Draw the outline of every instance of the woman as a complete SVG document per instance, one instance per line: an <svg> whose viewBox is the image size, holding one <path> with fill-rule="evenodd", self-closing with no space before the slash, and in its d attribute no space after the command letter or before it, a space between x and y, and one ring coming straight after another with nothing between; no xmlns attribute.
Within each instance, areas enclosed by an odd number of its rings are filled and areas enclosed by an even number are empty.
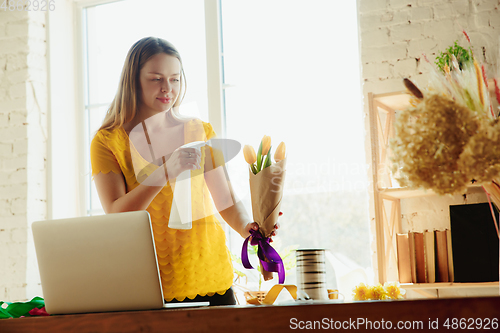
<svg viewBox="0 0 500 333"><path fill-rule="evenodd" d="M103 208L106 213L147 210L151 216L165 301L170 302L195 301L210 301L211 305L236 304L232 289L233 271L229 252L225 244L225 234L219 222L213 214L210 203L210 193L220 214L227 223L244 238L248 237L250 229L258 230L258 225L251 220L240 201L234 202L231 186L226 178L223 165L211 149L179 148L184 144L195 141L206 141L215 136L211 125L196 119L189 119L179 115L178 108L182 101L186 84L180 55L170 43L159 38L147 37L136 42L129 51L123 68L117 93L99 130L92 141L91 148L92 173ZM191 170L192 218L192 228L187 230L173 229L168 226L175 188L175 180L182 172ZM141 130L146 140L131 140L133 136L140 137Z"/></svg>

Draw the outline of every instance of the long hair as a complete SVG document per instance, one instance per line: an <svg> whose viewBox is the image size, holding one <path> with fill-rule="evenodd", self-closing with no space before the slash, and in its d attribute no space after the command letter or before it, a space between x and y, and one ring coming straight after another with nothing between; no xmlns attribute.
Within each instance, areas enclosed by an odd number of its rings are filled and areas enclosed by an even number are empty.
<svg viewBox="0 0 500 333"><path fill-rule="evenodd" d="M180 55L176 48L170 43L164 39L153 37L145 37L136 42L130 49L128 53L123 67L117 92L107 111L102 124L99 130L104 129L111 130L131 121L136 116L141 90L139 78L140 71L149 59L156 54L163 53L176 57L179 61L181 65L181 78L179 96L172 107L172 114L176 120L185 121L189 120L178 113L178 108L182 102L186 91L186 80Z"/></svg>

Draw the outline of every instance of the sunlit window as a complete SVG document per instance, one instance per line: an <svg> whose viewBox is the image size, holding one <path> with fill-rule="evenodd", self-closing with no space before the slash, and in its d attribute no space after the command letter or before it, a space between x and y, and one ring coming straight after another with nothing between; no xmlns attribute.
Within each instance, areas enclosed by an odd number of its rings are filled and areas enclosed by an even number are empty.
<svg viewBox="0 0 500 333"><path fill-rule="evenodd" d="M151 36L163 38L172 43L180 52L185 70L188 87L181 112L186 115L193 115L208 122L205 29L204 0L181 1L175 0L127 0L89 7L84 10L85 54L86 60L85 109L88 121L86 142L89 148L92 137L101 124L108 107L116 92L120 75L127 52L136 41L147 36ZM87 207L89 214L104 214L94 185L89 176L88 185L89 196ZM87 154L87 164L90 170L90 156Z"/></svg>
<svg viewBox="0 0 500 333"><path fill-rule="evenodd" d="M252 144L256 150L263 135L271 135L274 150L282 140L286 143L288 157L285 190L281 208L284 214L280 219L281 228L274 246L283 251L290 246L305 248L324 248L330 250L329 258L336 261L335 272L327 271L328 286L334 287L341 278L347 278L354 271L371 271L368 215L368 199L360 83L356 7L356 1L315 0L311 1L269 0L244 1L222 0L223 53L227 136L244 144ZM230 167L231 178L236 184L241 198L251 209L248 182L248 169L243 156L238 156ZM295 283L294 268L287 274L287 283ZM232 250L237 252L239 242L235 241ZM251 277L257 279L256 273Z"/></svg>
<svg viewBox="0 0 500 333"><path fill-rule="evenodd" d="M327 287L333 288L361 282L372 275L369 233L367 179L364 143L365 137L360 83L356 1L306 0L260 0L248 1L220 0L221 52L225 129L226 136L241 143L253 145L256 150L263 135L271 135L273 152L281 141L286 142L288 159L284 197L282 201L279 235L273 244L280 253L286 255L289 248L328 248ZM105 112L116 91L120 73L127 51L134 42L145 36L158 36L171 42L180 50L188 82L187 94L181 112L208 121L206 44L204 0L154 0L127 0L85 8L84 15L86 80L85 87L85 109L88 121L86 132L88 144L101 123ZM251 213L247 166L241 153L228 163L229 174L238 195ZM89 177L88 186L88 214L103 214L95 188ZM244 274L237 282L251 289L258 288L259 272L241 269ZM239 235L231 231L227 234L230 250L237 258L240 254L242 241ZM296 284L295 267L287 272L287 283ZM235 269L241 267L235 260ZM277 283L276 279L267 284Z"/></svg>

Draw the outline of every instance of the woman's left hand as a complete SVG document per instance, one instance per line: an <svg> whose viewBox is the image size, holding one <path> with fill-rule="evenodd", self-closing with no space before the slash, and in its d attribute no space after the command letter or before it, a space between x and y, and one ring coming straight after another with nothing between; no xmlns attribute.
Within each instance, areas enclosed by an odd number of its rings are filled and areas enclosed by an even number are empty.
<svg viewBox="0 0 500 333"><path fill-rule="evenodd" d="M255 222L251 222L253 223L248 223L245 227L243 237L246 238L249 236L250 236L250 230L255 230L255 231L259 230L259 227L257 223ZM271 237L270 242L274 241L273 240L272 237L277 236L277 229L279 229L279 223L277 223L274 225L274 229L270 237Z"/></svg>

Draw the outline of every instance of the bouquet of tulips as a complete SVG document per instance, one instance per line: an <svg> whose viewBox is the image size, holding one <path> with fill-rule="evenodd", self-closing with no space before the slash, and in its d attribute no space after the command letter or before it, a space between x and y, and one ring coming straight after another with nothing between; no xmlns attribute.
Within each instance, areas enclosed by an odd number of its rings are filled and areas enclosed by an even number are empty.
<svg viewBox="0 0 500 333"><path fill-rule="evenodd" d="M254 175L261 171L265 168L271 166L272 163L271 158L271 139L268 135L264 135L259 147L258 153L256 155L254 148L250 145L245 145L243 149L244 156L246 161L250 166L250 168ZM286 147L283 141L278 146L278 147L275 153L274 158L277 163L285 159Z"/></svg>
<svg viewBox="0 0 500 333"><path fill-rule="evenodd" d="M250 185L253 219L259 226L259 231L251 232L251 236L245 240L243 247L242 254L243 263L246 268L253 268L248 261L247 245L250 240L252 245L259 245L258 255L261 263L261 267L264 280L268 280L272 278L272 272L278 272L281 285L284 281L284 271L283 264L280 257L277 253L269 244L269 240L279 216L284 184L286 159L285 155L286 149L284 142L280 143L274 155L275 163L272 162L271 151L271 137L264 135L259 147L257 154L252 146L248 145L244 146L243 151L245 159L249 166Z"/></svg>

